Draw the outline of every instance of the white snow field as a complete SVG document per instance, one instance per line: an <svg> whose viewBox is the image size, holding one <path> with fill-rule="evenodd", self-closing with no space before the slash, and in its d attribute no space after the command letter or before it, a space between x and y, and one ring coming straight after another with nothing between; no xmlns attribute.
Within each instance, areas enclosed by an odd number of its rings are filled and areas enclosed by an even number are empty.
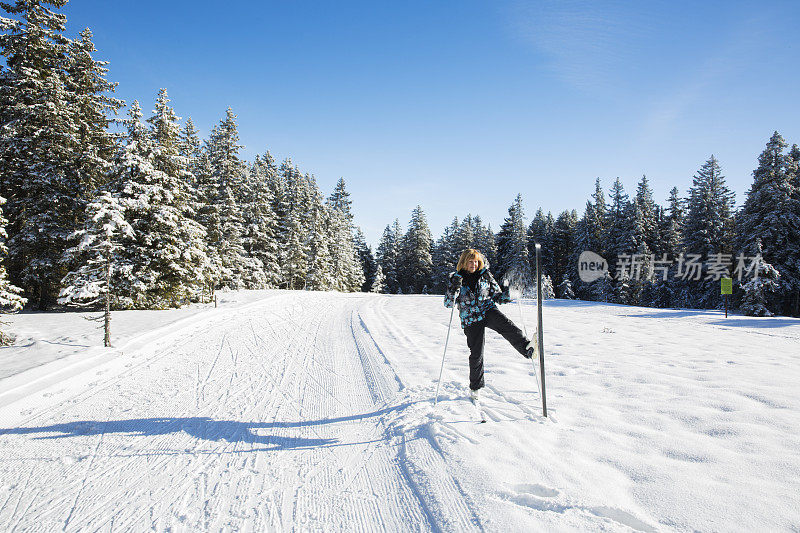
<svg viewBox="0 0 800 533"><path fill-rule="evenodd" d="M729 317L714 311L660 310L557 300L545 302L544 327L548 418L543 417L532 365L493 332L487 332L485 410L488 422L481 425L467 397L467 348L461 328L454 323L438 407L433 400L450 313L439 296L397 296L277 291L223 293L219 308L202 307L170 311L114 313L113 349L98 348L102 335L81 313L22 314L4 318L19 336L16 346L0 348L0 531L474 531L800 531L800 319ZM535 302L525 301L521 309L529 331L535 324ZM519 324L520 308L511 303L500 308Z"/></svg>

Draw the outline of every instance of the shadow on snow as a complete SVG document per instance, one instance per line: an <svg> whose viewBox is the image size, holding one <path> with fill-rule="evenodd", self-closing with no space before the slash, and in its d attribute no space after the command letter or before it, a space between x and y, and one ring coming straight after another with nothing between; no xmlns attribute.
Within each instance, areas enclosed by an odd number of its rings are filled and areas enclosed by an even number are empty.
<svg viewBox="0 0 800 533"><path fill-rule="evenodd" d="M214 441L238 442L252 444L268 445L270 450L315 447L337 446L355 443L339 443L339 439L297 437L259 434L257 430L272 430L282 428L302 428L367 419L407 408L411 403L407 402L403 404L366 413L342 417L303 421L243 422L212 419L208 417L169 417L103 421L77 421L38 427L0 428L0 435L38 435L34 438L44 440L118 433L133 436L156 436L182 432L199 439Z"/></svg>

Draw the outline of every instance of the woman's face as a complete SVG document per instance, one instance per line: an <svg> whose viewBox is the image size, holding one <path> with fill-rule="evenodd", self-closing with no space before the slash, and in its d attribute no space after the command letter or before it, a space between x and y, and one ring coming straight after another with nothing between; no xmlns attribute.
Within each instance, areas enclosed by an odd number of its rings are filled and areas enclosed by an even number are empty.
<svg viewBox="0 0 800 533"><path fill-rule="evenodd" d="M472 258L467 261L466 266L466 270L470 273L474 273L477 269L479 265L479 262L477 258Z"/></svg>

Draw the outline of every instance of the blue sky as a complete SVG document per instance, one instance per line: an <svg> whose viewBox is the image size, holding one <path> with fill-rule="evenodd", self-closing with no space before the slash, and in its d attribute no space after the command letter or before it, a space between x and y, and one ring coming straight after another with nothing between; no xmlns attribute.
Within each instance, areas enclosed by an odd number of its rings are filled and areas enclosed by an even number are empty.
<svg viewBox="0 0 800 533"><path fill-rule="evenodd" d="M304 172L313 172L326 195L343 176L353 199L356 222L375 246L385 226L398 217L405 228L415 205L422 205L436 238L455 215L479 214L497 230L517 193L522 193L528 219L541 207L554 213L575 208L581 215L598 176L607 190L618 175L631 195L643 173L651 180L657 202L664 203L673 185L685 194L697 169L714 153L741 204L758 156L775 129L791 143L800 143L800 47L800 5L796 2L699 2L487 1L427 2L269 1L247 2L72 0L64 9L70 35L90 26L100 59L111 61L109 79L119 83L118 96L129 102L137 98L147 114L160 87L166 87L179 116L190 116L205 136L230 105L236 113L246 160L269 149L278 160L290 156Z"/></svg>

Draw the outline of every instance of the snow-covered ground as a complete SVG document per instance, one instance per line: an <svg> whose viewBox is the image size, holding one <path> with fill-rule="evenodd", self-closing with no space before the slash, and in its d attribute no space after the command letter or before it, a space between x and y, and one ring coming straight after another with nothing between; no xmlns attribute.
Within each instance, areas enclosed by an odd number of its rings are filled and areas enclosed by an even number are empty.
<svg viewBox="0 0 800 533"><path fill-rule="evenodd" d="M800 319L729 317L710 311L658 310L582 302L547 301L544 311L548 418L543 417L532 365L495 334L487 333L485 409L489 423L480 425L466 396L467 348L461 329L454 324L438 407L432 404L449 316L439 297L267 291L222 294L219 307L114 314L113 349L101 349L102 333L80 313L24 314L6 317L19 337L16 346L0 349L0 526L9 531L97 530L218 531L312 530L557 531L797 531L800 527L800 348ZM525 301L521 309L529 330L535 322L535 302ZM501 308L519 324L519 308L512 303Z"/></svg>

